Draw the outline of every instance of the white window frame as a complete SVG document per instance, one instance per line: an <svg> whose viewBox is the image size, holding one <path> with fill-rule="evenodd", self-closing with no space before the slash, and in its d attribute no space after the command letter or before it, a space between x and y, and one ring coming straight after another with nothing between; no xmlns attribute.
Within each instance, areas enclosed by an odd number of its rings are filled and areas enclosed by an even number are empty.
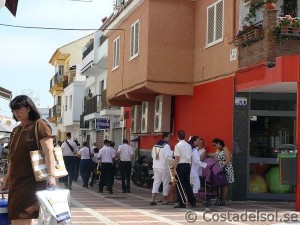
<svg viewBox="0 0 300 225"><path fill-rule="evenodd" d="M71 111L72 107L72 95L70 95L69 100L69 108Z"/></svg>
<svg viewBox="0 0 300 225"><path fill-rule="evenodd" d="M60 65L62 64L58 65L58 75L64 75L64 65Z"/></svg>
<svg viewBox="0 0 300 225"><path fill-rule="evenodd" d="M113 58L112 71L118 68L120 64L120 36L118 36L113 42Z"/></svg>
<svg viewBox="0 0 300 225"><path fill-rule="evenodd" d="M129 61L135 58L139 55L139 41L140 25L140 21L138 20L131 25L130 34L130 59ZM137 28L138 26L138 30Z"/></svg>
<svg viewBox="0 0 300 225"><path fill-rule="evenodd" d="M65 111L69 110L68 109L68 96L65 96Z"/></svg>
<svg viewBox="0 0 300 225"><path fill-rule="evenodd" d="M206 40L206 48L210 47L219 43L223 41L224 39L224 0L218 0L218 1L212 4L207 7L207 17ZM216 39L216 26L217 12L216 7L221 1L222 3L222 37L218 39ZM209 25L209 9L212 9L210 8L214 8L214 24L213 28L214 28L213 32L214 40L212 42L208 43Z"/></svg>

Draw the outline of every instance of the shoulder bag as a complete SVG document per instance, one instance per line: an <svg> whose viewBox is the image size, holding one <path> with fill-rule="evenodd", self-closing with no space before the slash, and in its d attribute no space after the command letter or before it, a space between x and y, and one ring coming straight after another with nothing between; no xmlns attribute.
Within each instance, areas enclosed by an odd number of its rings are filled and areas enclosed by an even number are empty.
<svg viewBox="0 0 300 225"><path fill-rule="evenodd" d="M47 179L48 175L45 161L45 157L40 145L38 135L38 125L39 119L36 123L35 128L35 137L38 149L39 150L36 150L30 151L30 154L31 162L34 174L36 181L42 181ZM63 177L68 175L68 173L65 166L62 154L62 150L61 147L55 147L53 151L55 160L54 173L55 178L58 178Z"/></svg>

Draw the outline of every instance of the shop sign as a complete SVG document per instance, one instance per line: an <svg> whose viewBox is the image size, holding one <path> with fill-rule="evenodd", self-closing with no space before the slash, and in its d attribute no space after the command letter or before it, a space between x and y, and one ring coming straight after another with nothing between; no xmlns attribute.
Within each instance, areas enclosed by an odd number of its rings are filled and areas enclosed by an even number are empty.
<svg viewBox="0 0 300 225"><path fill-rule="evenodd" d="M108 119L96 119L96 130L102 130L109 129L110 127L110 120Z"/></svg>
<svg viewBox="0 0 300 225"><path fill-rule="evenodd" d="M247 98L245 97L235 97L235 105L242 106L246 106L247 104Z"/></svg>
<svg viewBox="0 0 300 225"><path fill-rule="evenodd" d="M124 121L113 121L112 126L112 128L123 128L124 126Z"/></svg>

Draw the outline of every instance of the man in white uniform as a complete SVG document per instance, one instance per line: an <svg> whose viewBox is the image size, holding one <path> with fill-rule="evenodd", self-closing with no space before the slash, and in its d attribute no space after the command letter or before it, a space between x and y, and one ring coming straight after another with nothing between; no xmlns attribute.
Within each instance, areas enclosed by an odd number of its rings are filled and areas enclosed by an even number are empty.
<svg viewBox="0 0 300 225"><path fill-rule="evenodd" d="M163 204L167 204L167 198L169 191L170 174L169 170L168 165L167 163L172 160L172 155L173 153L168 143L169 143L170 137L170 133L166 132L165 131L162 135L162 140L158 141L154 146L152 150L153 165L154 175L154 179L152 191L152 199L150 205L157 205L156 201L155 200L156 195L159 193L159 188L161 184L162 181L163 185Z"/></svg>

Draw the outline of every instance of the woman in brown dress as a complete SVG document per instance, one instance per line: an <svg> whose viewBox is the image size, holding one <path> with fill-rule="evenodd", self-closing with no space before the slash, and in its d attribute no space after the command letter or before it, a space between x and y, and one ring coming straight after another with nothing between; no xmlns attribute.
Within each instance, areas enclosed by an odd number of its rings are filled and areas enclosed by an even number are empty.
<svg viewBox="0 0 300 225"><path fill-rule="evenodd" d="M55 187L56 183L54 175L54 163L52 131L48 123L40 118L40 115L32 100L27 95L19 95L10 102L10 106L15 120L21 123L14 129L10 138L9 149L10 149L8 157L9 161L8 171L3 184L1 188L2 190L9 189L8 202L8 215L13 225L33 225L33 219L38 218L39 210L39 204L35 194L38 190L45 190L47 186L51 188ZM49 175L47 181L40 182L36 182L33 171L30 158L30 151L38 149L35 134L35 126L38 126L38 140L45 156L46 167Z"/></svg>

